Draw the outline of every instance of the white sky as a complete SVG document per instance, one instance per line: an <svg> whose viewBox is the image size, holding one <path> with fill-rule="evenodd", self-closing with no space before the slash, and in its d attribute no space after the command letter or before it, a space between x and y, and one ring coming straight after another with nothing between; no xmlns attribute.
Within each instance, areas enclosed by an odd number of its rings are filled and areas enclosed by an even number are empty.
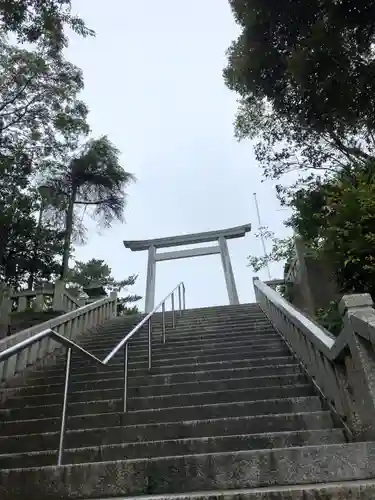
<svg viewBox="0 0 375 500"><path fill-rule="evenodd" d="M221 72L226 64L225 51L238 32L227 0L73 0L73 7L97 34L95 39L72 38L66 56L84 71L85 89L82 96L91 110L89 120L95 137L106 133L121 151L124 168L135 174L138 180L129 190L126 224L115 223L112 228L99 233L93 222L89 221L90 230L88 244L77 248L75 254L78 259L102 258L111 266L115 277L121 279L133 273L139 273L139 279L132 291L144 296L147 252L131 252L123 247L122 240L143 239L232 227L251 222L254 230L244 238L228 242L241 303L253 301L252 271L247 265L247 255L261 255L260 241L253 236L258 226L252 192L257 192L263 224L281 236L287 233L281 222L287 215L280 208L271 182L262 183L261 170L255 161L251 142L237 143L233 136L233 124L236 108L236 96L225 87ZM186 284L188 308L228 303L220 256L210 256L159 263L157 267L156 300L160 300L182 279ZM281 277L281 264L271 268L273 278ZM266 270L258 274L267 280Z"/></svg>

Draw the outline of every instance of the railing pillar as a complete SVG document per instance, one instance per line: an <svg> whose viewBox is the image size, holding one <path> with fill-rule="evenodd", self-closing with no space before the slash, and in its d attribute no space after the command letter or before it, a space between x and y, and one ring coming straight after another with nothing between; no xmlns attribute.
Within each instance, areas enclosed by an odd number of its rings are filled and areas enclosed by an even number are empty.
<svg viewBox="0 0 375 500"><path fill-rule="evenodd" d="M36 312L40 312L43 311L44 303L44 296L42 292L38 294L37 294L35 298L34 309Z"/></svg>
<svg viewBox="0 0 375 500"><path fill-rule="evenodd" d="M53 310L56 311L64 311L64 307L63 300L64 296L65 284L62 280L56 280L55 284L54 284L53 305Z"/></svg>
<svg viewBox="0 0 375 500"><path fill-rule="evenodd" d="M117 292L113 291L115 292L110 292L110 298L114 301L112 302L111 303L111 312L110 317L116 317L117 315Z"/></svg>
<svg viewBox="0 0 375 500"><path fill-rule="evenodd" d="M27 297L25 296L19 296L18 299L17 308L17 312L21 313L26 311L27 309Z"/></svg>
<svg viewBox="0 0 375 500"><path fill-rule="evenodd" d="M346 330L350 352L344 359L349 387L347 398L349 395L352 400L348 402L352 413L350 420L355 434L358 438L375 439L375 361L373 339L371 339L369 325L375 325L375 311L373 307L373 302L369 294L344 295L339 305L340 312L344 315L344 333ZM355 322L356 318L366 321Z"/></svg>
<svg viewBox="0 0 375 500"><path fill-rule="evenodd" d="M12 293L12 289L8 288L0 288L0 339L7 336L8 330L8 326L10 322L10 315L12 308L12 302L11 297Z"/></svg>

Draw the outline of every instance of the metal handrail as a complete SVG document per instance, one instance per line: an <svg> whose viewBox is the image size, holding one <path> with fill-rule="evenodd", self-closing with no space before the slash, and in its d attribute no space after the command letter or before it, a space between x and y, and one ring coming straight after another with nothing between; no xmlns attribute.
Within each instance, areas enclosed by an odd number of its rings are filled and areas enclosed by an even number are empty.
<svg viewBox="0 0 375 500"><path fill-rule="evenodd" d="M65 374L63 405L62 409L60 434L57 465L62 465L66 427L67 407L70 375L71 367L72 351L76 351L102 366L106 366L121 348L124 348L124 381L123 408L124 414L127 410L128 376L128 342L140 329L148 321L148 369L152 370L152 316L162 307L162 342L166 343L166 331L165 308L166 301L171 297L172 313L172 325L174 329L176 325L176 312L174 300L174 295L177 289L178 291L179 306L178 311L181 316L186 307L185 284L181 282L121 340L103 360L101 360L71 340L61 335L57 332L51 329L44 330L12 346L5 350L0 352L0 362L5 361L15 355L34 344L48 337L63 345L67 348Z"/></svg>

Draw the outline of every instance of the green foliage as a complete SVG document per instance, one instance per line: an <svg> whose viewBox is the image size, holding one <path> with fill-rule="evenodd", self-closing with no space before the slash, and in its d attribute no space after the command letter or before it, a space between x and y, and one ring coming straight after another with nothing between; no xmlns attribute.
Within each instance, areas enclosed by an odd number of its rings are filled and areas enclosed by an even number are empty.
<svg viewBox="0 0 375 500"><path fill-rule="evenodd" d="M318 258L324 257L334 269L337 283L343 293L361 293L366 291L375 296L375 258L373 249L375 244L375 166L374 162L369 162L366 167L354 165L341 170L334 176L324 182L318 181L303 189L301 188L291 196L290 204L293 214L286 224L302 237L312 253ZM290 260L292 253L291 239L283 240L273 239L273 247L267 259L250 257L250 263L255 271L265 266L266 260L270 261Z"/></svg>
<svg viewBox="0 0 375 500"><path fill-rule="evenodd" d="M256 233L255 236L259 238L262 235L265 240L270 240L271 244L271 251L265 256L250 256L248 259L248 264L253 270L256 273L265 267L271 262L290 261L294 254L294 245L292 237L282 238L277 238L274 233L269 231L264 228L261 228L261 233Z"/></svg>
<svg viewBox="0 0 375 500"><path fill-rule="evenodd" d="M86 262L76 261L74 267L70 269L67 279L70 287L69 292L78 297L83 294L83 289L92 286L102 286L108 294L112 291L121 292L126 292L129 287L134 285L137 279L138 275L132 275L122 280L116 280L112 275L112 270L104 260L93 258ZM138 312L137 306L129 307L127 305L141 300L140 296L133 294L129 294L118 299L118 314L130 314Z"/></svg>
<svg viewBox="0 0 375 500"><path fill-rule="evenodd" d="M13 164L9 162L1 162L0 168L0 280L16 289L24 288L31 273L36 282L51 279L59 269L57 258L62 250L63 233L49 223L38 228L36 214L40 207L40 201L35 191L29 188L29 170L28 165L21 162Z"/></svg>
<svg viewBox="0 0 375 500"><path fill-rule="evenodd" d="M373 48L375 39L374 22L374 3L369 0L349 0L341 3L335 0L300 2L293 0L281 0L277 2L260 0L229 0L241 33L228 52L228 64L223 74L228 87L240 95L240 104L236 127L238 137L258 138L255 154L263 166L267 176L278 177L284 173L293 170L318 169L324 171L334 171L348 161L366 162L373 157L375 117L375 81L374 76L375 60Z"/></svg>
<svg viewBox="0 0 375 500"><path fill-rule="evenodd" d="M8 166L23 162L24 167L35 173L41 170L45 171L56 159L60 159L70 149L76 147L81 135L85 135L90 131L86 121L88 110L85 104L77 98L83 87L83 80L81 71L61 57L51 57L44 51L31 52L11 45L0 38L0 161Z"/></svg>
<svg viewBox="0 0 375 500"><path fill-rule="evenodd" d="M114 219L123 220L126 197L125 189L134 178L121 167L119 152L106 136L87 140L90 130L87 123L88 107L77 97L83 89L82 71L64 59L63 50L68 44L66 29L72 30L82 36L94 35L80 18L71 13L71 0L0 0L0 263L0 280L16 288L32 287L44 280L54 279L59 270L62 277L67 277L69 257L72 251L72 242L84 241L85 229L79 208L83 207L100 224L109 227ZM74 280L91 280L96 272L109 289L121 289L134 283L136 276L117 282L111 276L110 269L101 260L88 263L76 263ZM7 34L15 35L18 43L12 46ZM129 302L139 300L135 295L123 298ZM62 256L62 267L57 263ZM43 195L39 191L38 186L43 188Z"/></svg>
<svg viewBox="0 0 375 500"><path fill-rule="evenodd" d="M316 312L316 319L320 325L321 325L325 328L335 336L337 337L341 333L343 326L343 320L338 308L338 304L335 302L330 302L325 309L318 309Z"/></svg>
<svg viewBox="0 0 375 500"><path fill-rule="evenodd" d="M239 109L235 125L237 137L255 139L255 155L263 167L265 176L276 179L288 172L297 172L297 181L291 186L277 186L278 198L292 209L292 217L285 223L303 238L316 257L323 256L334 268L339 286L344 293L368 291L375 295L375 269L373 251L375 240L375 54L374 50L375 34L374 22L375 4L371 0L323 1L297 2L293 0L229 0L241 33L228 50L228 63L223 75L227 86L239 95ZM279 240L272 235L272 250L266 258L250 258L250 264L256 271L270 260L278 261L290 258L291 240Z"/></svg>
<svg viewBox="0 0 375 500"><path fill-rule="evenodd" d="M35 187L35 179L46 173L47 167L66 155L68 151L77 146L80 136L87 134L89 129L86 122L87 107L76 97L83 87L82 72L59 56L51 57L46 51L40 50L33 52L14 47L0 37L0 232L0 276L7 284L19 289L27 284L29 288L41 280L52 279L58 270L57 260L62 252L63 226L45 216L37 224L38 213L41 209L41 198ZM47 215L45 205L42 214Z"/></svg>
<svg viewBox="0 0 375 500"><path fill-rule="evenodd" d="M141 297L136 295L130 295L126 297L121 297L118 299L117 306L117 315L119 316L128 315L139 314L140 312L138 306L134 305L129 307L129 303L130 304L136 301L140 300Z"/></svg>
<svg viewBox="0 0 375 500"><path fill-rule="evenodd" d="M125 189L135 178L121 167L119 156L120 152L105 136L95 140L89 140L79 151L74 151L70 158L66 157L64 162L53 161L49 166L51 174L47 181L50 191L55 194L55 199L65 200L62 205L65 215L65 240L61 276L65 279L68 272L68 262L71 250L71 241L74 224L74 210L77 205L88 208L93 218L106 227L110 227L114 219L123 220L123 213L126 202L126 196ZM57 206L57 210L61 212L61 202Z"/></svg>
<svg viewBox="0 0 375 500"><path fill-rule="evenodd" d="M37 43L46 47L54 53L61 51L62 48L67 45L68 40L64 31L68 27L81 36L91 36L95 33L86 27L84 21L71 13L71 0L0 0L0 30L4 33L14 33L17 37L19 42Z"/></svg>
<svg viewBox="0 0 375 500"><path fill-rule="evenodd" d="M373 252L375 240L375 163L369 162L365 168L355 165L342 170L331 180L299 194L294 200L295 212L289 223L308 241L315 244L320 253L324 254L328 260L334 267L340 288L347 293L368 291L375 294L375 258ZM309 201L313 198L319 202L314 205Z"/></svg>
<svg viewBox="0 0 375 500"><path fill-rule="evenodd" d="M134 285L138 276L136 275L132 275L123 280L116 280L112 275L112 270L104 260L93 258L86 262L76 261L74 267L69 272L69 277L68 275L69 282L76 284L81 288L88 287L94 284L98 286L103 286L108 293L114 291L118 292L130 286Z"/></svg>
<svg viewBox="0 0 375 500"><path fill-rule="evenodd" d="M283 285L279 285L276 289L277 292L286 300L291 303L293 303L294 295L294 284L292 283L286 283Z"/></svg>

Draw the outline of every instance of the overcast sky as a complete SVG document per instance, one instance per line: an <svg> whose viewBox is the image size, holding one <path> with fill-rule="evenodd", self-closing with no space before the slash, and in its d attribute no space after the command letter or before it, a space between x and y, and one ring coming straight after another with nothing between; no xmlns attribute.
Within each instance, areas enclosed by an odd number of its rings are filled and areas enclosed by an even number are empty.
<svg viewBox="0 0 375 500"><path fill-rule="evenodd" d="M95 39L72 38L66 57L83 69L86 87L82 96L91 110L89 120L95 137L106 133L121 151L124 169L137 175L137 183L130 187L125 224L114 223L113 228L99 232L91 221L88 244L77 248L75 254L78 259L103 258L110 265L116 278L120 279L133 273L139 273L138 283L131 291L144 295L147 258L146 252L132 252L124 248L122 240L145 239L226 228L251 222L254 230L244 238L228 241L240 300L244 303L253 301L252 271L247 265L247 255L261 255L261 245L254 235L258 226L252 192L257 191L263 223L282 237L285 233L282 223L286 213L280 210L272 183L262 183L261 170L255 161L251 142L237 143L233 136L233 124L236 108L236 96L225 87L221 72L226 63L225 51L238 33L227 0L95 0L73 0L74 8L97 34ZM219 255L163 262L157 265L156 300L161 300L181 279L186 283L188 307L228 304L228 299ZM281 277L281 265L271 267L273 278ZM266 279L268 274L264 271L258 275Z"/></svg>

